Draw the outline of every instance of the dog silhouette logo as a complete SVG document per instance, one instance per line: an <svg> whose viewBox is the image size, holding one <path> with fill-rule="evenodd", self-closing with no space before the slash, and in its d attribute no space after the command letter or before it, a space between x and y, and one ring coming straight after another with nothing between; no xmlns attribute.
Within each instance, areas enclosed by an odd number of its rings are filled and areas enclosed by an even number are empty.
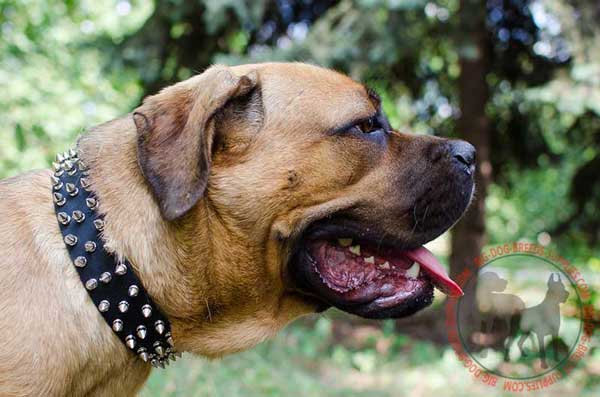
<svg viewBox="0 0 600 397"><path fill-rule="evenodd" d="M546 336L550 336L553 344L554 360L558 362L558 349L559 333L561 322L561 317L559 305L566 302L569 294L561 280L560 274L556 273L552 273L547 284L548 288L543 301L537 305L527 308L520 313L520 322L519 322L521 334L517 344L522 355L527 356L526 352L523 345L527 338L531 335L537 342L542 368L548 368L546 360L545 345L544 340ZM512 338L507 342L509 349Z"/></svg>
<svg viewBox="0 0 600 397"><path fill-rule="evenodd" d="M491 247L476 260L473 268L458 275L457 279L465 293L462 297L449 300L446 309L446 322L449 340L459 359L467 370L478 380L491 386L500 386L506 391L522 391L551 386L570 373L589 350L592 328L585 318L591 299L590 289L578 270L563 258L536 245L533 253L531 247L518 242L513 244Z"/></svg>

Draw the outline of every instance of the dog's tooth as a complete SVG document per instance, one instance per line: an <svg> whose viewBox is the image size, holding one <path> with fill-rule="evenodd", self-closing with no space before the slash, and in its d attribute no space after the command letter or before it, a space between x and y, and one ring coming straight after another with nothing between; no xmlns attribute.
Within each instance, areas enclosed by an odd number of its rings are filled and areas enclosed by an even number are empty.
<svg viewBox="0 0 600 397"><path fill-rule="evenodd" d="M349 249L350 252L356 255L360 255L361 251L361 249L360 245L356 245L354 246L350 246Z"/></svg>
<svg viewBox="0 0 600 397"><path fill-rule="evenodd" d="M383 263L378 266L382 269L390 269L390 263L387 261Z"/></svg>
<svg viewBox="0 0 600 397"><path fill-rule="evenodd" d="M353 240L350 238L339 238L338 240L338 244L343 247L348 247L352 245Z"/></svg>
<svg viewBox="0 0 600 397"><path fill-rule="evenodd" d="M417 278L419 274L420 270L420 265L416 262L414 262L412 266L405 272L406 275L411 278Z"/></svg>
<svg viewBox="0 0 600 397"><path fill-rule="evenodd" d="M147 332L147 330L145 326L143 325L139 325L136 329L137 336L141 339L145 339Z"/></svg>
<svg viewBox="0 0 600 397"><path fill-rule="evenodd" d="M369 256L371 257L364 258L364 262L367 263L373 264L375 263L375 259L374 256Z"/></svg>
<svg viewBox="0 0 600 397"><path fill-rule="evenodd" d="M155 328L157 332L161 335L164 333L165 329L165 325L163 321L161 320L157 320L155 323Z"/></svg>

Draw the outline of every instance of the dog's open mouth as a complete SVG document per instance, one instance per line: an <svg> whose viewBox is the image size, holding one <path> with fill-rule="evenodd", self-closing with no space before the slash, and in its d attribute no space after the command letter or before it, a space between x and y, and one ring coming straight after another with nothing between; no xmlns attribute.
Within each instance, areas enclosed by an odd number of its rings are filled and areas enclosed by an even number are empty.
<svg viewBox="0 0 600 397"><path fill-rule="evenodd" d="M302 284L321 300L345 311L369 318L395 318L407 316L429 305L433 299L433 286L450 296L462 296L462 290L447 274L443 267L431 252L422 246L415 249L401 249L388 247L369 239L355 239L346 237L332 238L322 238L316 237L305 241L296 261L300 263Z"/></svg>

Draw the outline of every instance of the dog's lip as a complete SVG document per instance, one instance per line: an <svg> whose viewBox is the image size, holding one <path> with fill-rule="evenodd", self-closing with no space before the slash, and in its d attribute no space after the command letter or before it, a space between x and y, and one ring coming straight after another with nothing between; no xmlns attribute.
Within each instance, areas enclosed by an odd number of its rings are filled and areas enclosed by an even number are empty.
<svg viewBox="0 0 600 397"><path fill-rule="evenodd" d="M366 227L356 222L345 219L326 218L308 227L297 241L290 262L290 268L296 286L302 293L327 305L332 305L349 312L371 318L383 318L405 316L423 308L431 302L433 295L433 283L452 296L462 295L462 291L447 275L441 265L427 265L427 271L422 270L419 277L407 281L389 280L393 286L380 282L362 284L355 294L340 294L335 292L319 272L317 261L310 253L310 246L323 240L335 240L348 237L360 242L370 241L373 248L376 241L376 249L400 251L408 251L414 253L410 258L404 254L404 261L429 262L433 256L427 258L428 251L422 247L420 241L402 242L393 236L379 233L375 227ZM450 288L443 288L451 283Z"/></svg>

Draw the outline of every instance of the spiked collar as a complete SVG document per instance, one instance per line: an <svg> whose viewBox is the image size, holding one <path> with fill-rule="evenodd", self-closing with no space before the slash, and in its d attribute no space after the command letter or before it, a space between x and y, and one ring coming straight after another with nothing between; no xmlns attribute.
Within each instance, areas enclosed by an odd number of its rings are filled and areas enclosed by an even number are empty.
<svg viewBox="0 0 600 397"><path fill-rule="evenodd" d="M144 361L149 362L155 367L163 367L180 354L175 351L168 321L148 294L127 259L120 261L105 249L101 234L104 228L104 217L97 212L98 200L91 188L88 176L88 171L75 150L71 149L66 153L57 155L56 160L53 164L52 187L53 198L58 222L64 241L74 265L85 288L96 307L113 331L127 347Z"/></svg>

